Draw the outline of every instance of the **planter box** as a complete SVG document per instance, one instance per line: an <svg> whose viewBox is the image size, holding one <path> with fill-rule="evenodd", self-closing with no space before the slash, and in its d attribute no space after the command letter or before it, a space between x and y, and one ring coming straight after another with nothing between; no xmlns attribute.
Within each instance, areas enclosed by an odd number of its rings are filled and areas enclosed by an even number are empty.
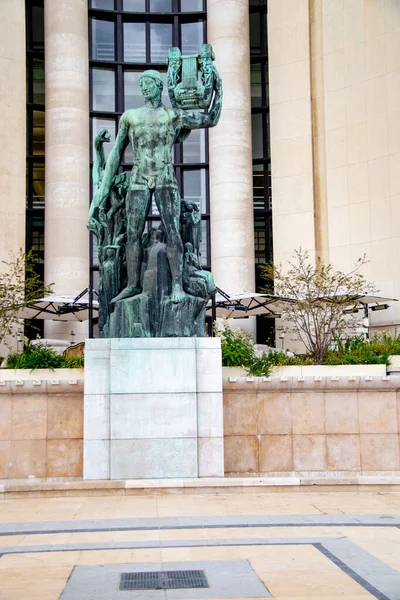
<svg viewBox="0 0 400 600"><path fill-rule="evenodd" d="M374 364L372 365L318 365L296 366L289 366L273 368L272 373L273 376L297 377L318 376L328 377L345 376L386 376L386 365L382 364Z"/></svg>
<svg viewBox="0 0 400 600"><path fill-rule="evenodd" d="M37 369L33 370L25 369L0 369L0 381L51 381L55 380L60 381L68 381L73 380L84 381L84 369Z"/></svg>
<svg viewBox="0 0 400 600"><path fill-rule="evenodd" d="M296 366L291 366L273 367L271 374L272 377L313 377L317 376L326 377L366 376L386 376L386 365L374 364L372 365L318 365ZM239 367L223 367L223 378L234 377L247 377L248 373L246 369ZM400 355L399 358L399 364L398 371L400 371Z"/></svg>

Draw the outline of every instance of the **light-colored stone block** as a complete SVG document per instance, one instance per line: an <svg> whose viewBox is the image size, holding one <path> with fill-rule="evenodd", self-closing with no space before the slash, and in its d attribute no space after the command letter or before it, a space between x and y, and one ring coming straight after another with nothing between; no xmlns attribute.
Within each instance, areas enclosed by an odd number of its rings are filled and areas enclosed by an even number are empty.
<svg viewBox="0 0 400 600"><path fill-rule="evenodd" d="M47 477L82 477L83 467L83 441L80 439L67 439L63 440L49 440L47 444Z"/></svg>
<svg viewBox="0 0 400 600"><path fill-rule="evenodd" d="M396 434L360 434L361 454L361 464L362 470L367 471L376 470L380 471L385 470L398 470L400 466L399 451L399 436Z"/></svg>
<svg viewBox="0 0 400 600"><path fill-rule="evenodd" d="M197 410L195 393L178 393L164 394L112 394L110 398L110 439L183 438L197 437Z"/></svg>
<svg viewBox="0 0 400 600"><path fill-rule="evenodd" d="M96 350L90 351L86 348L85 353L85 385L84 383L85 394L108 394L110 390L110 359L109 350Z"/></svg>
<svg viewBox="0 0 400 600"><path fill-rule="evenodd" d="M293 451L294 471L325 471L327 463L326 456L326 440L325 435L293 435Z"/></svg>
<svg viewBox="0 0 400 600"><path fill-rule="evenodd" d="M293 470L293 458L292 435L262 435L260 438L259 461L259 468L261 473L274 472L289 472Z"/></svg>
<svg viewBox="0 0 400 600"><path fill-rule="evenodd" d="M220 437L206 437L198 438L198 477L224 477L224 441L222 436Z"/></svg>
<svg viewBox="0 0 400 600"><path fill-rule="evenodd" d="M316 393L310 394L306 392L302 393L293 393L291 399L292 427L293 434L321 434L325 432L325 398L323 393Z"/></svg>
<svg viewBox="0 0 400 600"><path fill-rule="evenodd" d="M164 439L111 440L110 453L110 473L111 479L193 477L198 477L197 438L178 438Z"/></svg>
<svg viewBox="0 0 400 600"><path fill-rule="evenodd" d="M14 440L46 439L47 429L47 399L45 395L28 395L22 394L13 396L12 419L12 428L11 435Z"/></svg>
<svg viewBox="0 0 400 600"><path fill-rule="evenodd" d="M110 394L133 393L187 393L196 392L196 353L194 349L158 349L158 345L152 350L112 350L110 358Z"/></svg>
<svg viewBox="0 0 400 600"><path fill-rule="evenodd" d="M357 392L335 392L333 391L325 396L326 430L326 434L354 434L359 432L358 403Z"/></svg>
<svg viewBox="0 0 400 600"><path fill-rule="evenodd" d="M361 466L360 447L360 440L358 435L327 435L327 466L328 470L339 471L343 471L360 470Z"/></svg>
<svg viewBox="0 0 400 600"><path fill-rule="evenodd" d="M222 392L222 355L220 349L202 349L200 348L196 350L196 390L198 393L211 392Z"/></svg>
<svg viewBox="0 0 400 600"><path fill-rule="evenodd" d="M292 431L292 423L290 393L280 392L259 392L257 397L258 403L258 433L263 434L290 434Z"/></svg>
<svg viewBox="0 0 400 600"><path fill-rule="evenodd" d="M84 423L84 440L99 439L110 439L110 396L107 394L98 394L96 395L86 395L85 398Z"/></svg>
<svg viewBox="0 0 400 600"><path fill-rule="evenodd" d="M97 479L110 479L110 440L88 440L84 439L84 460L83 475L84 479L96 480Z"/></svg>
<svg viewBox="0 0 400 600"><path fill-rule="evenodd" d="M232 436L224 436L224 455L225 473L253 473L259 471L259 441L257 435L248 436L248 435L236 435Z"/></svg>
<svg viewBox="0 0 400 600"><path fill-rule="evenodd" d="M222 437L224 430L223 407L223 397L222 393L217 392L213 393L197 393L197 434L199 438Z"/></svg>
<svg viewBox="0 0 400 600"><path fill-rule="evenodd" d="M26 478L30 476L41 478L46 477L46 440L32 439L30 440L19 440L11 442L11 448L9 472L9 478Z"/></svg>
<svg viewBox="0 0 400 600"><path fill-rule="evenodd" d="M255 435L257 432L257 394L239 390L233 393L224 393L224 431L225 435Z"/></svg>
<svg viewBox="0 0 400 600"><path fill-rule="evenodd" d="M172 350L190 350L196 348L195 338L177 337L173 338L112 338L110 341L110 348L111 352L120 350L127 351L149 351L153 352L159 350L163 350L167 349Z"/></svg>
<svg viewBox="0 0 400 600"><path fill-rule="evenodd" d="M82 439L83 435L83 407L82 398L79 396L56 395L48 398L47 411L47 435L48 439L60 439L69 438Z"/></svg>
<svg viewBox="0 0 400 600"><path fill-rule="evenodd" d="M12 398L10 394L6 395L0 395L0 412L1 416L0 423L0 440L11 440L12 420Z"/></svg>
<svg viewBox="0 0 400 600"><path fill-rule="evenodd" d="M398 429L397 423L396 392L384 392L372 391L370 392L359 392L358 397L359 412L360 432L373 434L376 433L397 433Z"/></svg>

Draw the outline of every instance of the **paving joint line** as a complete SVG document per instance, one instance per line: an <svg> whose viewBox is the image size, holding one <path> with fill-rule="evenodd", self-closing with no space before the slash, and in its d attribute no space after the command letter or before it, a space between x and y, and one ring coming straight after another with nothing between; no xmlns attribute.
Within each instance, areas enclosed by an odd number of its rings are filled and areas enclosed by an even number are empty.
<svg viewBox="0 0 400 600"><path fill-rule="evenodd" d="M346 574L349 576L366 590L378 600L393 600L379 590L369 582L350 567L343 561L333 553L329 550L321 543L314 543L313 546L329 559Z"/></svg>

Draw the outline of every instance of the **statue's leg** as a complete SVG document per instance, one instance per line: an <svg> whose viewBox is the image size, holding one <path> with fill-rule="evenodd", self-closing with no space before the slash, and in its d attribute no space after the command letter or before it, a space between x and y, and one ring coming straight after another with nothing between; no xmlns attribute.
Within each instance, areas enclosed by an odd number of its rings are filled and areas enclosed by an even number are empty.
<svg viewBox="0 0 400 600"><path fill-rule="evenodd" d="M165 229L166 239L166 252L170 267L172 279L172 289L171 300L176 303L181 302L185 299L185 295L182 285L183 259L183 246L180 234L180 212L181 200L178 189L174 186L166 186L155 189L155 200Z"/></svg>
<svg viewBox="0 0 400 600"><path fill-rule="evenodd" d="M151 198L151 190L144 188L140 188L128 192L126 199L127 240L125 249L126 253L127 272L128 280L127 286L113 301L113 303L123 299L137 295L141 292L140 279L142 252L141 240L144 229Z"/></svg>

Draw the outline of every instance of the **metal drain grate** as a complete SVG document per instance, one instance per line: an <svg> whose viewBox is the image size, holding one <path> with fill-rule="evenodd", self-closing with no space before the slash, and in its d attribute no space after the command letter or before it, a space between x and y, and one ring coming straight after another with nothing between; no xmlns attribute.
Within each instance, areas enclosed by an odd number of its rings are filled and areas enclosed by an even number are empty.
<svg viewBox="0 0 400 600"><path fill-rule="evenodd" d="M207 579L203 570L181 570L177 571L162 571L122 573L121 576L119 590L151 590L205 588L210 588Z"/></svg>

